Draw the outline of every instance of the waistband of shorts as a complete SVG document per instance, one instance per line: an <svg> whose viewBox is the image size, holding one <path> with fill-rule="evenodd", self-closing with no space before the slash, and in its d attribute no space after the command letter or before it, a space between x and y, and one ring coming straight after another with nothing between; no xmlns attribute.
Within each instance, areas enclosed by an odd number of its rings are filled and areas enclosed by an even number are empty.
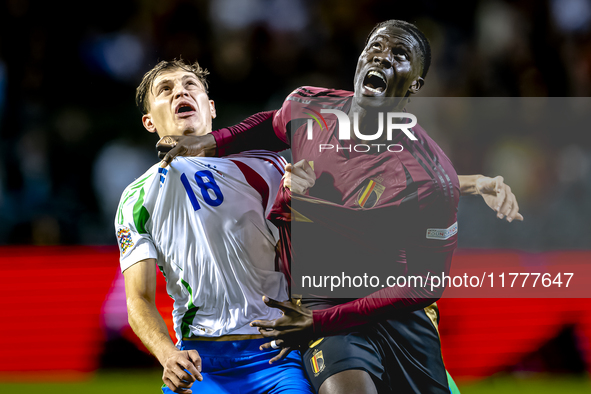
<svg viewBox="0 0 591 394"><path fill-rule="evenodd" d="M227 335L216 337L202 337L198 336L192 337L187 338L183 337L182 341L204 341L215 342L236 341L247 340L260 339L265 338L260 334L252 334L234 335Z"/></svg>
<svg viewBox="0 0 591 394"><path fill-rule="evenodd" d="M246 358L263 354L277 353L280 351L271 349L262 352L259 347L265 343L270 342L271 338L241 339L236 339L237 335L227 335L228 339L223 341L201 340L182 340L179 345L179 350L197 350L202 357L212 358L218 358L222 357L229 358Z"/></svg>

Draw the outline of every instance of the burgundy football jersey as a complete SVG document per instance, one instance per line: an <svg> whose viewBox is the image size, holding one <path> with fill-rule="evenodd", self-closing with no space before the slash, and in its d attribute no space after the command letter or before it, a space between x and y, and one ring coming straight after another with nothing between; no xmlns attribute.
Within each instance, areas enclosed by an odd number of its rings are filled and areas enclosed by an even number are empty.
<svg viewBox="0 0 591 394"><path fill-rule="evenodd" d="M400 130L387 144L397 144L403 148L373 150L367 153L354 151L354 140L338 140L338 122L335 115L325 114L318 118L322 109L336 109L348 113L353 92L303 86L290 94L279 110L255 115L256 119L243 122L240 130L230 128L217 132L216 139L223 148L236 139L231 134L247 135L246 129L257 129L259 146L278 150L291 145L294 164L303 159L310 161L316 176L316 183L306 196L296 196L281 186L270 217L280 227L283 270L289 278L292 273L290 262L294 267L326 266L336 274L340 266L382 264L390 275L412 275L422 277L427 285L430 277L449 273L451 258L457 244L457 210L460 192L457 175L449 159L420 126L414 126L411 130L417 140L413 141ZM374 317L387 315L402 310L415 310L425 307L441 296L442 289L425 286L386 287L367 297L351 300L345 298L309 297L305 300L313 310L314 332L321 333L335 332L364 323ZM312 113L321 121L313 123L313 133L310 139L307 127ZM321 144L334 147L320 150Z"/></svg>

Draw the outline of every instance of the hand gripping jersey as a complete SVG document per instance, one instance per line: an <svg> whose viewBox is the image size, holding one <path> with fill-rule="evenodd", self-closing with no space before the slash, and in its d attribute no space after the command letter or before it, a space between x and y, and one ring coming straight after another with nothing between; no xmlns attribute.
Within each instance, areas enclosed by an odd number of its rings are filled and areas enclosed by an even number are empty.
<svg viewBox="0 0 591 394"><path fill-rule="evenodd" d="M115 225L120 251L120 262L122 271L143 259L154 258L166 279L168 293L174 301L173 320L177 338L196 336L214 337L229 334L258 334L257 330L247 324L256 319L277 319L281 311L268 308L262 301L262 294L280 300L287 299L287 283L282 273L276 271L276 254L277 230L265 218L271 207L284 171L285 161L278 155L265 151L251 151L225 158L177 158L165 170L155 165L124 190L115 219Z"/></svg>
<svg viewBox="0 0 591 394"><path fill-rule="evenodd" d="M309 140L306 124L323 109L334 109L349 113L353 92L313 87L300 87L290 94L280 110L257 114L236 126L214 132L219 149L227 153L236 151L241 141L254 135L261 143L276 137L272 148L282 149L291 146L294 163L304 159L312 163L316 177L316 183L308 198L295 197L293 202L288 190L281 187L271 216L280 225L283 261L293 254L296 267L299 262L323 264L321 249L331 251L331 261L344 261L356 257L360 265L370 260L391 264L390 275L413 275L428 283L430 276L448 274L453 252L457 244L457 210L459 199L459 182L453 166L444 153L419 125L410 129L418 141L412 141L400 130L388 144L400 144L405 149L390 151L384 148L378 153L355 152L354 141L339 140L337 116L325 113L319 122L313 122L313 138ZM442 295L443 287L431 292L429 286L383 288L372 297L341 304L347 300L322 300L325 305L317 304L313 313L315 333L330 333L361 324L376 316L390 315L397 310L415 310L425 307ZM305 215L307 222L292 222L292 208L295 203L297 212ZM303 248L292 250L291 237L296 230ZM320 151L319 144L327 144L334 148ZM288 276L291 270L288 266L283 268Z"/></svg>
<svg viewBox="0 0 591 394"><path fill-rule="evenodd" d="M290 94L272 120L275 133L291 144L294 163L304 159L312 163L316 177L316 184L310 191L310 198L294 196L290 206L297 212L305 215L306 221L291 222L292 243L298 236L300 248L295 245L285 246L283 250L293 249L294 264L308 263L316 258L323 262L320 250L329 250L332 261L339 261L339 265L333 264L333 271L351 262L358 265L372 262L388 267L384 271L390 275L420 278L423 285L385 287L369 297L345 303L349 300L327 299L312 301L314 312L314 331L319 332L332 332L358 325L376 315L387 316L400 309L411 310L426 307L439 298L443 291L442 287L432 288L429 281L432 276L448 273L453 252L457 244L457 210L459 199L459 182L452 164L436 143L417 125L411 129L417 141L412 140L399 130L387 144L397 144L403 148L375 150L369 153L355 151L354 140L339 140L339 123L335 115L325 113L323 122L315 123L311 138L304 123L312 112L320 113L321 109L337 109L345 113L350 111L352 93L338 90L302 87ZM285 220L287 200L281 190L271 216L278 221ZM320 150L321 144L331 145L336 149Z"/></svg>

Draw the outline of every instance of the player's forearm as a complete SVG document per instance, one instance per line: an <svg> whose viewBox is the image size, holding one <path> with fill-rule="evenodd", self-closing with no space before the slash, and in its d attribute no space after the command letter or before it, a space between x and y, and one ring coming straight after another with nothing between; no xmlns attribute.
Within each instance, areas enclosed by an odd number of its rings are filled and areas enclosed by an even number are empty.
<svg viewBox="0 0 591 394"><path fill-rule="evenodd" d="M462 196L471 195L478 195L479 193L477 186L477 180L484 175L458 175L459 182L460 186L460 193Z"/></svg>
<svg viewBox="0 0 591 394"><path fill-rule="evenodd" d="M431 292L425 291L417 291L406 288L386 288L375 293L370 296L326 309L313 311L313 330L315 334L322 335L333 335L345 330L358 326L366 324L378 318L390 318L401 312L410 312L424 308L436 301L440 298L442 291Z"/></svg>
<svg viewBox="0 0 591 394"><path fill-rule="evenodd" d="M313 330L316 335L325 336L334 335L351 328L364 325L381 318L393 318L396 314L404 311L409 312L416 310L422 309L437 301L440 297L430 298L425 298L421 297L413 298L392 298L392 295L386 294L376 294L371 297L364 298L323 310L315 310L312 315L313 321Z"/></svg>
<svg viewBox="0 0 591 394"><path fill-rule="evenodd" d="M322 335L333 335L341 331L365 324L380 318L390 318L399 313L406 313L425 308L438 300L443 295L444 287L439 285L435 286L432 282L433 274L438 273L449 274L453 252L408 251L409 257L407 264L411 266L423 266L425 261L429 261L429 273L425 270L410 272L405 276L415 278L414 285L401 287L396 286L384 288L366 297L326 309L313 311L313 329L315 334Z"/></svg>
<svg viewBox="0 0 591 394"><path fill-rule="evenodd" d="M158 311L155 304L141 297L133 298L127 300L128 317L130 325L136 334L148 349L159 361L163 366L165 361L172 352L178 351L170 337L165 323Z"/></svg>
<svg viewBox="0 0 591 394"><path fill-rule="evenodd" d="M218 156L223 156L248 150L259 149L263 149L273 151L282 151L290 147L276 135L273 126L273 117L276 111L267 111L255 114L247 118L239 124L229 127L213 131L212 134L216 141Z"/></svg>

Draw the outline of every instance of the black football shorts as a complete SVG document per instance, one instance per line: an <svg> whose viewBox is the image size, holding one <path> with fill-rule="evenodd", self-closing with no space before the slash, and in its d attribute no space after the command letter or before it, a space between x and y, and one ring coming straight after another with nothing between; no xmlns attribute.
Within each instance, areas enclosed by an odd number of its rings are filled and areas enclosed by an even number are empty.
<svg viewBox="0 0 591 394"><path fill-rule="evenodd" d="M437 313L436 306L431 306L430 317L426 310L422 309L414 312L401 314L395 319L382 320L346 334L320 338L310 343L307 350L302 349L302 358L309 378L317 393L322 384L328 377L346 370L364 370L370 374L380 393L410 393L425 394L429 393L449 394L446 371L442 359L439 335L435 326L437 319L431 320Z"/></svg>

